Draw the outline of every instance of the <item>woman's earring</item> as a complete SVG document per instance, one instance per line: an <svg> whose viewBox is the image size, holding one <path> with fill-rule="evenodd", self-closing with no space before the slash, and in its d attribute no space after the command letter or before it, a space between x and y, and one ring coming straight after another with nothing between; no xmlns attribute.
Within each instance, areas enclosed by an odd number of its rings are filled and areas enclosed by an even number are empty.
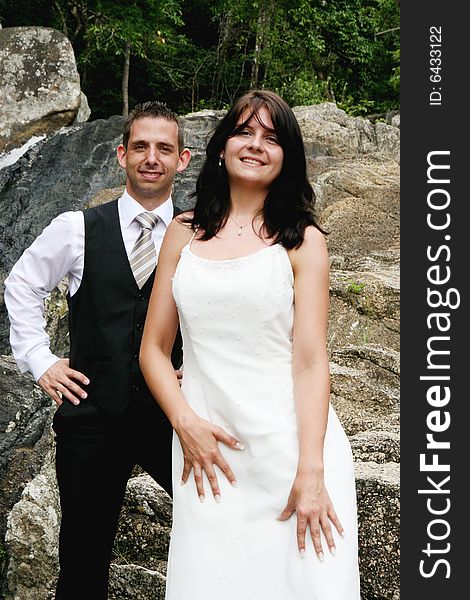
<svg viewBox="0 0 470 600"><path fill-rule="evenodd" d="M223 156L221 155L220 154L218 164L219 168L222 168L222 164Z"/></svg>

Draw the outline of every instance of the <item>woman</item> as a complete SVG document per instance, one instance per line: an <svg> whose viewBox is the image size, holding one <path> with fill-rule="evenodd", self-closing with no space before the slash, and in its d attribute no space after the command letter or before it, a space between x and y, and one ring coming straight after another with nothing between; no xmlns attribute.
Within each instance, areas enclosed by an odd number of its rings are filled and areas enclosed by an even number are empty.
<svg viewBox="0 0 470 600"><path fill-rule="evenodd" d="M194 212L174 220L168 229L160 255L142 343L141 364L147 384L175 429L173 456L174 498L173 527L168 568L167 599L210 600L358 600L357 531L353 464L349 442L329 402L329 375L326 345L329 279L325 239L313 216L313 192L306 175L306 161L300 129L291 108L277 95L267 91L251 91L238 100L217 127L208 145L206 160L198 179ZM184 343L184 376L181 391L169 359L179 319ZM205 497L210 486L213 497Z"/></svg>

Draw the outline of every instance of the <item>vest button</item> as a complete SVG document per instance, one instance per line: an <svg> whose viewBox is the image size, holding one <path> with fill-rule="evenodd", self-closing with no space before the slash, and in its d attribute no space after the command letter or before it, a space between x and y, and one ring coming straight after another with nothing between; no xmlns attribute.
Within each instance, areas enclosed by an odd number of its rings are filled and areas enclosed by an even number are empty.
<svg viewBox="0 0 470 600"><path fill-rule="evenodd" d="M138 299L139 301L143 301L147 298L146 297L143 293L139 293L138 295Z"/></svg>
<svg viewBox="0 0 470 600"><path fill-rule="evenodd" d="M134 354L134 359L137 360L139 359L139 354L137 353Z"/></svg>
<svg viewBox="0 0 470 600"><path fill-rule="evenodd" d="M143 324L141 323L137 323L136 328L138 331L142 331L143 329Z"/></svg>
<svg viewBox="0 0 470 600"><path fill-rule="evenodd" d="M131 389L135 392L139 392L140 390L139 386L135 384L133 384Z"/></svg>

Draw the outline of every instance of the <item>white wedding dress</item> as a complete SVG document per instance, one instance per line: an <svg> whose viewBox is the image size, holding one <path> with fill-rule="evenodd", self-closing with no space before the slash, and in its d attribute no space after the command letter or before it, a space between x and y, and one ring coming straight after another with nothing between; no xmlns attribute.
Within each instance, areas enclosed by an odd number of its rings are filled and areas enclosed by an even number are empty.
<svg viewBox="0 0 470 600"><path fill-rule="evenodd" d="M345 531L345 540L334 531L336 555L332 556L323 537L325 561L319 562L308 535L306 557L299 556L296 540L296 514L283 523L276 519L286 504L295 475L298 456L298 440L291 368L293 309L293 274L287 251L280 245L270 246L243 258L215 261L196 256L188 244L183 250L173 281L173 293L178 308L184 348L184 374L182 388L185 398L198 415L222 427L245 445L244 451L232 450L220 443L220 448L236 476L239 487L233 488L216 466L221 492L221 503L215 503L209 484L205 479L206 500L200 504L192 475L186 485L180 487L183 459L180 443L175 433L173 444L173 474L174 488L173 521L168 568L166 600L360 600L357 557L357 530L355 484L350 444L334 411L330 407L324 452L324 466L326 486Z"/></svg>

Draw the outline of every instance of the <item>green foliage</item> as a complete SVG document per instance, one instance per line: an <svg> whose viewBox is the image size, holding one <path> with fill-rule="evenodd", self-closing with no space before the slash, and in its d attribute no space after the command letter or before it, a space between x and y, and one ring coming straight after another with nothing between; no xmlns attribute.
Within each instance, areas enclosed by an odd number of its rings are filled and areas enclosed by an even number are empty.
<svg viewBox="0 0 470 600"><path fill-rule="evenodd" d="M347 283L349 284L347 289L348 293L352 293L358 295L363 291L366 285L364 282L361 282L351 281Z"/></svg>
<svg viewBox="0 0 470 600"><path fill-rule="evenodd" d="M164 100L177 111L186 112L206 108L224 108L249 87L262 87L279 92L291 106L332 101L354 116L385 112L399 107L399 0L236 0L125 0L23 0L20 7L12 0L0 0L5 7L0 12L3 26L41 24L58 28L70 38L74 47L84 89L92 109L92 118L105 117L121 111L121 86L125 53L130 51L129 104L155 97Z"/></svg>
<svg viewBox="0 0 470 600"><path fill-rule="evenodd" d="M173 27L182 24L179 6L177 0L145 0L129 1L122 3L111 0L98 0L96 8L97 12L94 16L86 32L87 47L86 60L90 61L91 57L113 53L117 55L123 55L126 42L130 44L132 53L142 58L148 58L154 53L158 54L158 46L166 44L173 33Z"/></svg>

